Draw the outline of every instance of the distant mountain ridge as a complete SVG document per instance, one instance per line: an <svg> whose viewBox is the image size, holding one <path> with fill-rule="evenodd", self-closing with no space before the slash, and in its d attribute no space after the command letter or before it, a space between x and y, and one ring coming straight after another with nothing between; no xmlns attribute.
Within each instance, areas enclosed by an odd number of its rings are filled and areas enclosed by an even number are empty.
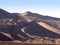
<svg viewBox="0 0 60 45"><path fill-rule="evenodd" d="M1 17L4 17L4 16L8 18L9 16L12 16L13 17L13 14L15 16L16 15L18 16L19 15L31 16L31 17L35 17L39 19L49 19L49 20L57 20L57 21L60 21L60 18L50 17L50 16L44 16L36 13L32 13L33 12L28 11L22 14L19 13L10 13L2 9L0 9L0 19ZM7 16L8 16L8 17Z"/></svg>
<svg viewBox="0 0 60 45"><path fill-rule="evenodd" d="M37 17L39 19L43 19L54 20L60 21L60 18L57 18L48 16L44 16L37 13L33 13L29 11L26 12L22 14L26 16Z"/></svg>

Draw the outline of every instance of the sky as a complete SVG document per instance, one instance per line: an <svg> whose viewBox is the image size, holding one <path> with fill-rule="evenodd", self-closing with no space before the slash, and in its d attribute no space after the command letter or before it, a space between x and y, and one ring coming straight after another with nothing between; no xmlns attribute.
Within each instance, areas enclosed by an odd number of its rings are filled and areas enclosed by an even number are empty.
<svg viewBox="0 0 60 45"><path fill-rule="evenodd" d="M56 17L60 18L60 0L0 0L0 8L1 8L9 12L14 13L16 12L21 13L28 11L31 11L32 12L41 14L45 16L49 16Z"/></svg>

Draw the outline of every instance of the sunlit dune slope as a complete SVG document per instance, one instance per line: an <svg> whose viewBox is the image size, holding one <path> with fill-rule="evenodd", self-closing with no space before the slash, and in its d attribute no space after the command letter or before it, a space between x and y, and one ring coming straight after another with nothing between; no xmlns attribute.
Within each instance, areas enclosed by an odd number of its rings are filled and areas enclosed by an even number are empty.
<svg viewBox="0 0 60 45"><path fill-rule="evenodd" d="M60 34L60 30L56 29L57 28L52 27L47 24L43 22L36 22L36 23L45 28L55 33Z"/></svg>

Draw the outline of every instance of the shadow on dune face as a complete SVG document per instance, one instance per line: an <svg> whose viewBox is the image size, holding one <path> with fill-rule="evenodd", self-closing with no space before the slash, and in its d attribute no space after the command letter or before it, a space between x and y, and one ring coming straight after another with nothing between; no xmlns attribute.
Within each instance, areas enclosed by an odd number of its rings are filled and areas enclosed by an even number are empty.
<svg viewBox="0 0 60 45"><path fill-rule="evenodd" d="M22 25L19 24L19 25L11 25L3 28L0 28L0 32L3 32L3 33L8 33L8 34L11 34L11 37L13 38L13 40L20 40L20 41L25 41L30 38L30 37L21 31L21 28L22 28L24 27L27 26L27 23L24 22L23 24L21 23ZM12 41L12 39L10 39L10 38L1 33L0 33L1 36L0 36L1 41ZM21 36L18 36L18 34L21 35ZM23 36L22 38L21 36ZM24 37L24 38L23 38Z"/></svg>
<svg viewBox="0 0 60 45"><path fill-rule="evenodd" d="M35 22L31 22L29 27L28 27L25 29L26 33L30 34L31 35L38 36L47 37L56 38L60 38L60 35L51 31L47 30L49 29L44 28L36 23Z"/></svg>
<svg viewBox="0 0 60 45"><path fill-rule="evenodd" d="M22 24L22 22L19 25L11 25L11 26L8 26L4 28L0 28L0 32L5 32L5 33L8 33L11 34L11 37L13 38L13 40L20 40L20 41L25 41L29 39L32 39L32 37L30 37L30 36L26 35L27 32L28 34L30 34L31 36L39 36L39 37L51 37L51 38L60 38L60 35L56 33L53 32L48 30L49 30L44 28L36 23L34 22L27 23L25 22ZM8 37L0 33L0 39L1 41L12 41L12 39L11 39ZM23 32L21 30L23 27L27 27L25 30L26 33ZM23 37L21 37L22 35ZM21 25L22 24L22 25ZM19 36L18 36L19 35Z"/></svg>

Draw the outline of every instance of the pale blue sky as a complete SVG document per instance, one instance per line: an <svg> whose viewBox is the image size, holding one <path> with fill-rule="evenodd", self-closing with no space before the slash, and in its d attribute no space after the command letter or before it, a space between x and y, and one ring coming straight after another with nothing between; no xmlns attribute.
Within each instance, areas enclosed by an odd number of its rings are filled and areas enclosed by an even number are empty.
<svg viewBox="0 0 60 45"><path fill-rule="evenodd" d="M35 12L40 14L47 15L55 17L59 17L60 19L60 0L0 0L0 8L1 8L8 11L9 12L17 12L21 13L27 11Z"/></svg>

